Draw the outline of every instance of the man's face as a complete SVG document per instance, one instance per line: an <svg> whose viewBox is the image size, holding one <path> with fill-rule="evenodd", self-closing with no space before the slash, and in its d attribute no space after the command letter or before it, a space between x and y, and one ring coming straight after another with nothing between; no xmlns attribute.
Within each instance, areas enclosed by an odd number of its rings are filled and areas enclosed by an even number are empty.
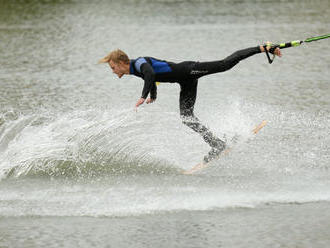
<svg viewBox="0 0 330 248"><path fill-rule="evenodd" d="M124 62L120 61L118 62L120 63L116 63L111 60L109 63L109 65L113 72L114 73L120 78L125 74L126 67Z"/></svg>

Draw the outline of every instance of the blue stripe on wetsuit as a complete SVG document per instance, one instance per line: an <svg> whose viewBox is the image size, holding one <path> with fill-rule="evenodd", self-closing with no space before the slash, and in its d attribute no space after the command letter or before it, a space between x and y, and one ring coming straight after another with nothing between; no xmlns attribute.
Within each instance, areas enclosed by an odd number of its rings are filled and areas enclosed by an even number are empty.
<svg viewBox="0 0 330 248"><path fill-rule="evenodd" d="M156 74L159 73L171 72L172 70L168 64L167 62L161 61L155 60L157 59L150 58L151 63L152 61L152 66ZM146 59L144 58L138 58L135 62L135 67L138 72L141 73L141 68L142 64L147 63Z"/></svg>
<svg viewBox="0 0 330 248"><path fill-rule="evenodd" d="M155 60L157 59L150 58L151 62L152 62L152 66L155 72L156 73L160 73L171 72L172 70L168 64L167 62L161 61Z"/></svg>

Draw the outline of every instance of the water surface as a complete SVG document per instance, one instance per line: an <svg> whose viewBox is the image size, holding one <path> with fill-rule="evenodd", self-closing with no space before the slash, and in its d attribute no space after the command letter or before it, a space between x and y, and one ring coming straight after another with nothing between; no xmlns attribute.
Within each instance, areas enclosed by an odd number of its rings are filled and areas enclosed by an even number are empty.
<svg viewBox="0 0 330 248"><path fill-rule="evenodd" d="M97 61L113 49L122 48L130 57L151 56L176 62L187 60L203 61L221 59L238 49L258 45L266 41L283 42L329 33L330 7L328 1L250 1L98 1L92 3L81 1L1 1L0 5L0 247L42 247L46 246L84 247L232 247L275 247L323 247L329 240L328 203L330 199L329 169L330 155L330 130L329 41L325 40L283 50L283 57L269 65L264 54L257 55L242 62L230 71L200 79L195 114L218 135L229 140L238 135L239 141L230 154L197 175L186 176L179 173L201 161L209 149L200 137L181 123L178 106L179 88L177 84L163 84L158 87L157 103L141 107L137 113L132 110L142 90L143 82L137 78L126 76L118 80L106 65L97 65ZM268 124L256 137L249 131L262 120L267 120Z"/></svg>

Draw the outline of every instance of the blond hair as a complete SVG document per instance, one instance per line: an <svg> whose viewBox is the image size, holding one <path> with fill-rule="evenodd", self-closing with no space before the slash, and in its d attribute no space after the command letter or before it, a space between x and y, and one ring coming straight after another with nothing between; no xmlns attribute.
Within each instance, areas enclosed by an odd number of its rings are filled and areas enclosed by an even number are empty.
<svg viewBox="0 0 330 248"><path fill-rule="evenodd" d="M115 63L119 63L121 61L125 63L125 64L129 64L130 62L128 55L126 53L119 49L117 49L111 52L106 56L104 58L100 59L98 63L110 63L108 62L113 61Z"/></svg>

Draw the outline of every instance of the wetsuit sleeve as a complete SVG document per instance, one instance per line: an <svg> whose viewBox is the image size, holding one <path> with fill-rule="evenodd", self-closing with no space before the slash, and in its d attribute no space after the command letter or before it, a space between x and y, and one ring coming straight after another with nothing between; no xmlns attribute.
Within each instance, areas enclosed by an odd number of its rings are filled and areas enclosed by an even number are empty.
<svg viewBox="0 0 330 248"><path fill-rule="evenodd" d="M147 63L143 63L141 66L141 72L144 76L144 85L141 98L142 98L146 99L149 93L153 87L156 88L155 81L155 73L151 65ZM153 96L155 96L151 94L155 93L155 89L152 90L154 91L150 94ZM153 98L152 96L151 98Z"/></svg>
<svg viewBox="0 0 330 248"><path fill-rule="evenodd" d="M157 87L156 82L153 82L150 92L150 98L154 100L157 98Z"/></svg>

